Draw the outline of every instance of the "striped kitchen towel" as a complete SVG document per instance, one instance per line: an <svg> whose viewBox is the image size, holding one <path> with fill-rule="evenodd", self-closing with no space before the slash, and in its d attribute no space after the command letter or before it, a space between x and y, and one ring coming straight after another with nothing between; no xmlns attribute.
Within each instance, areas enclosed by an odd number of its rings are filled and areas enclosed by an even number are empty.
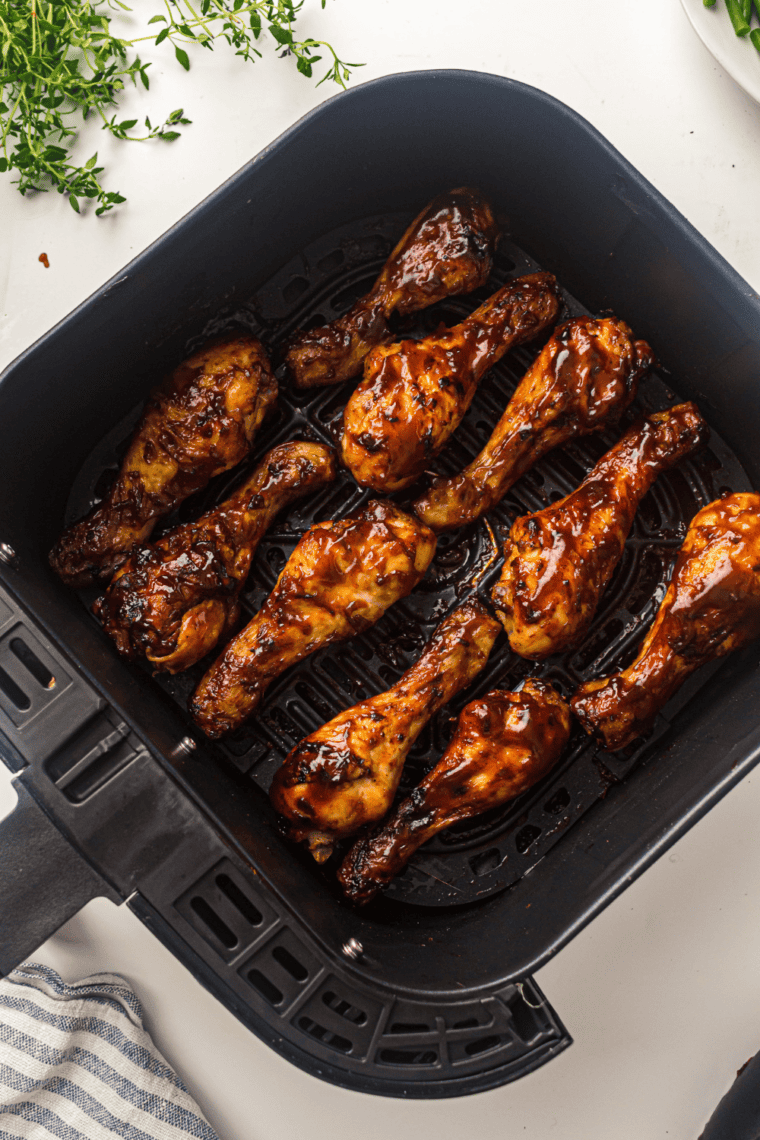
<svg viewBox="0 0 760 1140"><path fill-rule="evenodd" d="M67 985L53 969L29 961L0 980L0 1140L50 1140L113 1140L114 1135L129 1140L218 1140L181 1081L164 1060L144 1028L141 1003L127 982L117 974L101 973Z"/></svg>

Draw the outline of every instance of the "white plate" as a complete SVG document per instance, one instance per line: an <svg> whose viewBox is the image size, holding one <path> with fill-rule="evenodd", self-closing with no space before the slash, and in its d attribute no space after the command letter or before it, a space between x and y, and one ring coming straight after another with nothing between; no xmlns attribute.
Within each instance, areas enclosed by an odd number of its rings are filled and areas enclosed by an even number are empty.
<svg viewBox="0 0 760 1140"><path fill-rule="evenodd" d="M746 36L737 38L723 0L718 0L714 7L706 8L701 0L681 0L684 10L692 25L706 47L721 66L747 94L760 104L760 53ZM759 26L756 18L751 27Z"/></svg>

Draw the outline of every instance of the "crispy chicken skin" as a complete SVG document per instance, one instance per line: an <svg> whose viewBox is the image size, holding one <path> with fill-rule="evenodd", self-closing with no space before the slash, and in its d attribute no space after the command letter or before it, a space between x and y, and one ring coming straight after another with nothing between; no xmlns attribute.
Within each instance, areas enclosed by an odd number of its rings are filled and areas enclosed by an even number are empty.
<svg viewBox="0 0 760 1140"><path fill-rule="evenodd" d="M355 517L316 524L301 538L259 613L231 642L202 679L191 699L190 710L198 726L211 738L217 738L242 724L258 705L269 684L287 668L326 644L354 636L375 623L392 603L409 594L423 576L434 556L436 541L432 532L415 518L388 502L370 501Z"/></svg>
<svg viewBox="0 0 760 1140"><path fill-rule="evenodd" d="M511 800L540 780L558 761L570 736L570 708L548 682L530 679L519 692L493 691L467 705L460 715L455 734L439 763L397 808L375 836L358 840L348 853L337 875L346 896L355 903L365 904L403 868L413 853L433 835L464 819L468 819Z"/></svg>
<svg viewBox="0 0 760 1140"><path fill-rule="evenodd" d="M366 359L363 378L346 405L341 450L342 461L360 484L383 492L399 491L419 478L459 425L485 372L512 347L537 335L556 321L561 306L554 276L547 273L537 273L512 280L459 324L418 341L406 340L375 348Z"/></svg>
<svg viewBox="0 0 760 1140"><path fill-rule="evenodd" d="M381 818L391 805L407 755L427 722L454 694L464 688L484 666L498 634L499 625L478 601L468 601L457 608L438 626L420 658L392 688L341 713L294 748L276 774L269 794L275 809L289 820L291 838L306 842L318 863L330 856L334 842Z"/></svg>
<svg viewBox="0 0 760 1140"><path fill-rule="evenodd" d="M244 333L212 342L188 358L151 394L114 483L103 501L82 519L67 529L49 555L50 565L67 585L77 588L108 581L136 544L146 541L157 522L191 494L205 486L215 476L236 466L249 452L254 434L277 398L277 383L262 345L257 339Z"/></svg>
<svg viewBox="0 0 760 1140"><path fill-rule="evenodd" d="M435 198L413 221L393 251L370 293L356 302L348 312L329 325L295 334L286 355L286 361L298 388L338 383L357 376L370 349L389 339L387 320L394 311L405 314L425 308L451 295L470 292L485 284L490 274L498 230L490 205L476 189L460 188Z"/></svg>
<svg viewBox="0 0 760 1140"><path fill-rule="evenodd" d="M442 531L469 523L497 504L519 477L547 452L573 438L605 427L611 419L618 417L633 400L640 378L654 362L652 351L644 341L633 341L629 326L617 318L596 319L583 317L568 321L554 333L522 380L484 449L462 472L452 478L438 479L414 504L415 511L433 530Z"/></svg>
<svg viewBox="0 0 760 1140"><path fill-rule="evenodd" d="M580 643L589 627L605 588L621 556L639 504L660 473L674 465L707 439L708 430L694 403L685 403L654 415L630 429L598 463L574 492L543 510L515 520L504 548L505 562L501 577L492 592L492 599L514 653L537 661Z"/></svg>
<svg viewBox="0 0 760 1140"><path fill-rule="evenodd" d="M735 493L709 504L694 516L678 556L672 578L655 620L634 662L623 672L582 684L571 701L573 711L588 732L599 736L608 751L623 748L649 729L660 710L692 672L710 660L728 654L760 636L760 493Z"/></svg>
<svg viewBox="0 0 760 1140"><path fill-rule="evenodd" d="M239 595L246 580L257 545L278 512L288 504L333 481L337 472L334 450L316 443L290 441L271 450L246 480L226 501L194 522L181 525L161 537L155 544L138 546L115 575L106 593L92 608L122 655L131 658L144 655L157 669L175 673L188 668L212 650L219 640L233 631L239 616Z"/></svg>

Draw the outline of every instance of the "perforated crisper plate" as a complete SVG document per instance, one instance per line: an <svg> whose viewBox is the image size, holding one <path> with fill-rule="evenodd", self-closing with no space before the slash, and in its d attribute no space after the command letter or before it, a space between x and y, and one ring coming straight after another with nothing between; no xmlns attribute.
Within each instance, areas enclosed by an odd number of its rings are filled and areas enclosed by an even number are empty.
<svg viewBox="0 0 760 1140"><path fill-rule="evenodd" d="M545 677L568 697L579 682L628 664L662 597L676 553L694 513L723 492L751 489L747 476L722 440L713 435L707 448L660 478L642 503L621 560L588 635L579 650L536 664L513 655L502 633L482 675L433 719L408 758L399 793L403 796L439 759L463 705L494 687L513 688L529 676ZM435 560L420 586L364 635L322 650L285 674L270 689L260 714L214 748L220 761L266 790L285 755L300 739L346 707L391 685L413 663L436 624L466 595L493 552L484 520L440 538ZM533 868L571 825L654 747L660 748L671 718L710 677L717 663L691 679L665 709L648 741L611 755L596 748L576 724L564 759L544 781L510 804L443 832L418 852L385 893L386 898L424 906L458 906L506 889ZM332 321L368 290L409 218L390 214L342 227L314 243L284 268L239 311L220 314L203 336L241 325L260 337L278 364L282 344L293 329ZM246 622L261 606L302 532L316 521L347 516L371 497L344 471L336 483L281 515L259 547L243 602ZM517 516L541 508L569 493L620 435L620 428L576 441L542 459L487 516L500 542ZM514 389L540 347L537 342L514 350L487 374L460 429L433 467L446 475L464 467L484 445ZM251 465L275 444L295 437L335 442L343 407L355 384L296 392L280 367L281 393L278 410L262 431ZM399 335L420 336L460 320L510 278L542 268L504 237L489 284L477 293L452 299L395 323ZM104 493L141 408L136 408L91 454L77 478L69 500L67 522L82 515ZM679 401L678 390L656 374L646 379L623 424ZM238 469L187 501L162 529L197 516L224 497L242 476ZM183 708L209 661L177 676L155 674L156 683ZM477 592L485 602L502 565L499 558L478 582ZM578 301L564 293L568 316L589 312ZM313 871L334 883L334 862ZM413 498L413 490L394 497L401 503ZM81 595L89 606L94 594Z"/></svg>

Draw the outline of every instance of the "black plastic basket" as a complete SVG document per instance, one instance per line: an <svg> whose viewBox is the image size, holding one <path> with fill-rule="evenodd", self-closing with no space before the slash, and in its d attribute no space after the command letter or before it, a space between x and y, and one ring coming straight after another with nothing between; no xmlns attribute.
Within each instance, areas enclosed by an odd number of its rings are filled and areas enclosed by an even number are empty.
<svg viewBox="0 0 760 1140"><path fill-rule="evenodd" d="M565 759L541 785L509 807L446 833L422 850L384 896L359 913L343 902L331 878L282 838L264 791L291 744L339 709L395 681L445 611L465 592L488 552L482 523L444 539L423 585L363 637L322 652L279 680L257 719L221 745L202 741L183 709L197 674L158 677L120 660L80 599L50 573L45 556L65 520L82 513L99 492L149 387L202 336L234 324L252 328L275 354L293 326L339 314L367 287L408 218L442 188L474 184L493 198L506 231L489 288L538 266L557 273L569 312L614 310L654 346L664 370L644 384L634 413L694 398L714 429L709 449L661 479L646 499L597 619L579 652L537 666L514 657L500 641L484 676L436 719L410 759L407 781L415 780L441 755L455 711L476 693L542 674L564 689L628 659L652 615L689 517L723 490L760 486L760 304L747 285L587 123L547 95L509 80L463 72L428 72L388 77L336 97L304 119L12 365L0 379L0 747L18 777L19 807L2 825L0 970L7 971L95 894L127 902L198 978L263 1039L301 1067L334 1083L387 1095L447 1096L490 1088L528 1072L568 1045L570 1037L529 976L760 759L760 676L757 647L699 673L663 712L650 739L624 753L604 754L576 731ZM302 530L315 519L345 515L367 497L346 477L280 519L260 547L245 599L250 611L258 606ZM538 464L489 517L496 530L574 487L615 435L582 439ZM485 380L461 430L439 460L443 471L462 465L481 447L531 354L513 352ZM257 453L292 435L331 440L349 388L296 393L284 383L280 411L262 432ZM453 299L398 326L413 335L467 313L478 299ZM225 492L230 475L180 508L190 518ZM496 565L478 586L485 597Z"/></svg>

